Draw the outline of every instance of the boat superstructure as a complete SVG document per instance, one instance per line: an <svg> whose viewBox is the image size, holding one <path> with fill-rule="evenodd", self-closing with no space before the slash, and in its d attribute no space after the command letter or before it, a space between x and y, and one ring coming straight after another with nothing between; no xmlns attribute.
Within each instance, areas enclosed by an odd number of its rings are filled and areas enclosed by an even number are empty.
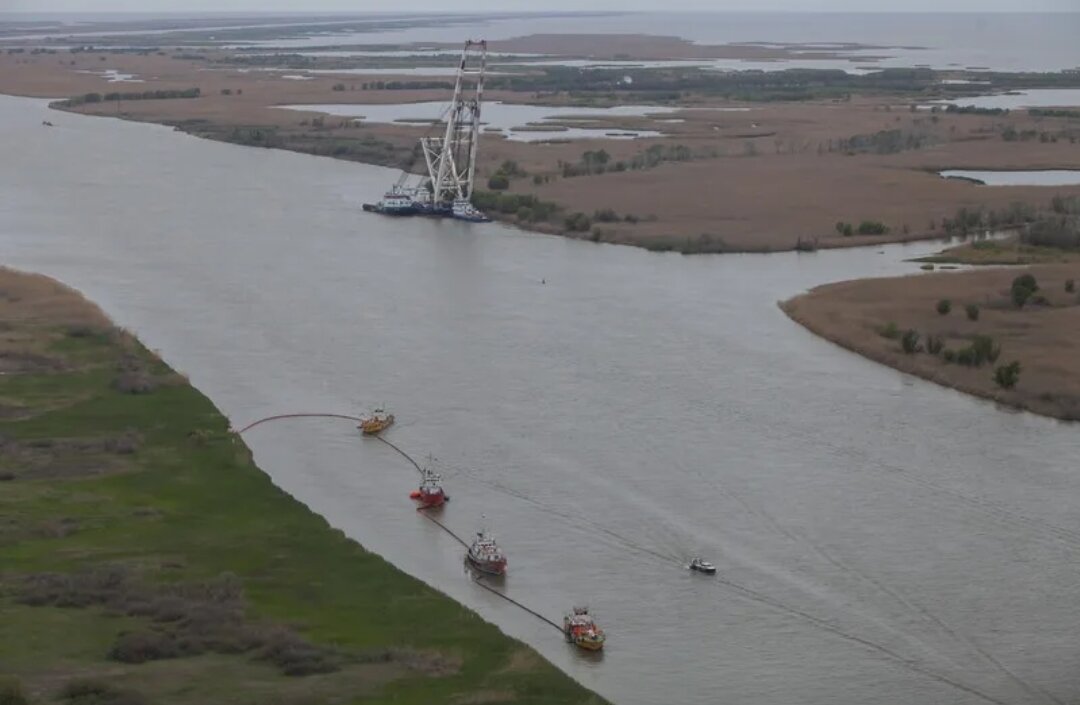
<svg viewBox="0 0 1080 705"><path fill-rule="evenodd" d="M464 46L457 73L452 101L436 126L446 125L441 135L427 135L419 140L419 153L423 156L425 172L413 186L406 185L412 175L406 170L384 198L375 204L364 204L364 210L389 215L424 215L446 217L473 222L484 222L491 220L471 204L480 134L482 98L486 65L487 45L485 40L467 40Z"/></svg>
<svg viewBox="0 0 1080 705"><path fill-rule="evenodd" d="M574 607L572 612L564 617L563 629L566 640L585 650L594 651L601 650L606 639L605 633L595 622L590 614L587 607Z"/></svg>

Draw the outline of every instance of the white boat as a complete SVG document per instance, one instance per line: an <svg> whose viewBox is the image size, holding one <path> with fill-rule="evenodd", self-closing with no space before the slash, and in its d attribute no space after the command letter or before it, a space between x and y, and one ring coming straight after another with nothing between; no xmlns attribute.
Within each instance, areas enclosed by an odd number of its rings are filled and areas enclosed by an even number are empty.
<svg viewBox="0 0 1080 705"><path fill-rule="evenodd" d="M688 567L690 570L711 575L716 573L716 567L711 563L698 558L693 558Z"/></svg>

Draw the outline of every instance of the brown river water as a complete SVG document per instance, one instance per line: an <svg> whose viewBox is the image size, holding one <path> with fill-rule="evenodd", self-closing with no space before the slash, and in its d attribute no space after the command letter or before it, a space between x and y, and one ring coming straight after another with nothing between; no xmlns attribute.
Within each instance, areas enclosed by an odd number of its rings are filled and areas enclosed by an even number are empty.
<svg viewBox="0 0 1080 705"><path fill-rule="evenodd" d="M529 643L579 681L621 705L736 703L786 704L1073 703L1080 701L1080 439L1077 427L1005 410L876 365L817 338L785 318L774 303L814 285L846 278L916 272L903 258L931 250L932 244L801 254L685 257L528 234L501 226L379 218L359 210L395 177L389 170L322 158L207 142L162 127L49 112L42 101L0 97L0 262L57 277L81 290L183 372L239 426L269 414L318 411L354 413L385 403L399 418L387 437L443 474L452 500L440 518L466 537L484 515L510 557L506 593L555 620L574 603L587 602L610 638L602 658L586 658L565 644L550 626L473 585L463 572L460 545L414 512L408 497L417 473L387 446L360 438L348 421L305 419L262 425L247 435L260 466L282 487L361 543ZM683 562L696 553L718 564L716 578L689 573Z"/></svg>

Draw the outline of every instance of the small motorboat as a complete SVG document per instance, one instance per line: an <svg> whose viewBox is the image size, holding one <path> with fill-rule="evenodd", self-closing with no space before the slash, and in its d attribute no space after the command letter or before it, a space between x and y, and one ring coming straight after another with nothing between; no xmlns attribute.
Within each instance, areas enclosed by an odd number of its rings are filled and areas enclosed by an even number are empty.
<svg viewBox="0 0 1080 705"><path fill-rule="evenodd" d="M376 435L387 428L394 424L395 418L393 414L387 413L384 409L378 408L373 411L371 415L363 418L359 425L360 430L366 435Z"/></svg>
<svg viewBox="0 0 1080 705"><path fill-rule="evenodd" d="M606 637L604 631L597 625L588 611L588 607L574 607L572 613L565 615L563 629L566 640L585 650L592 651L600 651L603 647Z"/></svg>
<svg viewBox="0 0 1080 705"><path fill-rule="evenodd" d="M711 563L698 558L694 558L687 567L691 570L705 574L712 575L716 573L716 567Z"/></svg>

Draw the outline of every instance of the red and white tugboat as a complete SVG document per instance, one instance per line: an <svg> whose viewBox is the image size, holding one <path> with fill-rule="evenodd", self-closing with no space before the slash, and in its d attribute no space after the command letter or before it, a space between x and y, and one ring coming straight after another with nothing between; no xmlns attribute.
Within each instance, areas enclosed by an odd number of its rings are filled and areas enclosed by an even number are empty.
<svg viewBox="0 0 1080 705"><path fill-rule="evenodd" d="M604 631L597 625L589 613L587 607L574 607L572 614L565 615L563 629L567 642L572 643L585 650L598 651L602 649L606 638Z"/></svg>
<svg viewBox="0 0 1080 705"><path fill-rule="evenodd" d="M414 490L410 495L412 499L416 500L421 504L420 509L440 507L449 499L445 493L441 484L441 477L436 473L425 469L423 478L418 490Z"/></svg>
<svg viewBox="0 0 1080 705"><path fill-rule="evenodd" d="M505 555L496 543L492 536L482 529L478 531L476 537L467 552L466 559L473 567L484 573L500 576L505 575L507 567L507 560Z"/></svg>

